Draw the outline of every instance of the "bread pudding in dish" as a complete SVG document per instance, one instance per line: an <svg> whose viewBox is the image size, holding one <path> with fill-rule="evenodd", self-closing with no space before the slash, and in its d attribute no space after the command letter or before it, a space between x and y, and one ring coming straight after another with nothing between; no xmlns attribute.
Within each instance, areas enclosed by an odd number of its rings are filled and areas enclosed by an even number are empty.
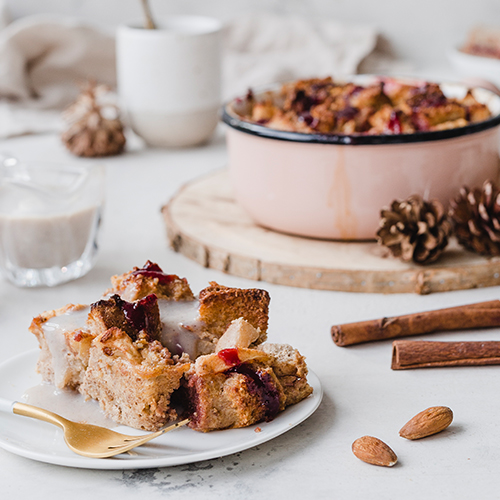
<svg viewBox="0 0 500 500"><path fill-rule="evenodd" d="M178 418L189 416L193 430L205 431L248 426L258 422L271 420L281 411L307 397L313 391L307 382L307 367L303 356L289 345L267 343L269 296L265 290L229 288L213 282L195 297L186 280L174 275L165 274L157 264L147 262L145 266L112 278L112 287L97 301L89 306L71 304L59 309L45 312L33 319L30 329L38 339L41 350L37 368L43 379L61 389L66 388L78 391L84 396L98 401L103 412L116 422L136 428L153 431Z"/></svg>
<svg viewBox="0 0 500 500"><path fill-rule="evenodd" d="M300 236L347 241L356 240L373 240L378 227L381 209L396 199L405 199L414 194L430 199L437 199L445 206L464 185L475 186L498 177L498 144L500 128L500 97L487 89L449 82L433 83L368 75L356 75L345 81L329 78L306 80L268 87L229 102L223 107L222 119L227 126L226 131L230 183L235 199L255 223L269 229Z"/></svg>
<svg viewBox="0 0 500 500"><path fill-rule="evenodd" d="M485 120L491 117L491 112L485 104L479 102L470 90L462 97L447 97L439 84L426 82L408 83L394 79L386 78L364 85L352 82L342 83L328 77L303 80L285 84L277 92L266 92L256 95L252 90L232 108L242 119L277 130L310 134L358 134L377 135L408 134L457 128Z"/></svg>

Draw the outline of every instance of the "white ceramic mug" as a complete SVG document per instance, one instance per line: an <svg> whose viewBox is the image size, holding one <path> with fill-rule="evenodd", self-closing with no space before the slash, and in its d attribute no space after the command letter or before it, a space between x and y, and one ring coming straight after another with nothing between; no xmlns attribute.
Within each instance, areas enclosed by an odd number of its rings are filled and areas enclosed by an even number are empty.
<svg viewBox="0 0 500 500"><path fill-rule="evenodd" d="M158 28L153 30L136 27L122 26L117 31L117 68L118 90L122 106L134 131L152 146L166 147L192 146L203 142L210 138L217 124L219 108L221 101L221 51L220 42L222 25L217 19L195 16L176 16L158 24Z"/></svg>

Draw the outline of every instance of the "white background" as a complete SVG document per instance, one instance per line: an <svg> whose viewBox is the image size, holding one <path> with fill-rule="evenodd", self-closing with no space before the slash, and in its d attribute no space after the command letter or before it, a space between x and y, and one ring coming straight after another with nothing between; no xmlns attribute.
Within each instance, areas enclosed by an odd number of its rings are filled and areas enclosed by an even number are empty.
<svg viewBox="0 0 500 500"><path fill-rule="evenodd" d="M262 12L267 11L319 18L329 17L343 22L370 24L376 27L382 35L389 40L396 55L414 62L417 69L446 63L446 51L464 40L469 29L478 24L500 26L500 1L495 0L300 0L150 0L155 15L160 16L172 14L195 14L210 15L225 20L250 12ZM140 0L5 0L14 18L33 13L57 13L73 15L107 27L137 19L141 15Z"/></svg>

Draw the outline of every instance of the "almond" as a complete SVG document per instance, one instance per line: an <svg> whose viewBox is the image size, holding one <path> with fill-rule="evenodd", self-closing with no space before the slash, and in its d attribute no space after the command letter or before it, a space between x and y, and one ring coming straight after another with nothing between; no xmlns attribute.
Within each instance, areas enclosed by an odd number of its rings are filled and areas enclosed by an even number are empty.
<svg viewBox="0 0 500 500"><path fill-rule="evenodd" d="M401 437L412 440L420 439L440 432L447 428L452 423L453 417L453 413L450 408L442 406L435 407L431 407L421 412L416 415L402 427L399 433Z"/></svg>
<svg viewBox="0 0 500 500"><path fill-rule="evenodd" d="M397 461L397 457L393 450L389 446L379 439L371 436L364 436L354 441L352 445L352 451L356 457L363 461L374 465L390 467L394 466Z"/></svg>

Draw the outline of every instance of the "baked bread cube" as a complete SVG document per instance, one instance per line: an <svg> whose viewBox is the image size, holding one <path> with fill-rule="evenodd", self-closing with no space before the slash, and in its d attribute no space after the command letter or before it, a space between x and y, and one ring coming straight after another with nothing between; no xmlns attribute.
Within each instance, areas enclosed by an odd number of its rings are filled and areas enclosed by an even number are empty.
<svg viewBox="0 0 500 500"><path fill-rule="evenodd" d="M113 327L123 330L132 340L136 340L141 332L150 341L155 340L159 340L162 328L157 298L155 294L151 294L141 299L134 302L128 302L124 300L118 295L114 294L108 299L103 299L91 305L88 320L89 329L93 332L95 336L102 334L106 331Z"/></svg>
<svg viewBox="0 0 500 500"><path fill-rule="evenodd" d="M448 103L442 105L428 106L415 109L411 119L418 124L419 130L425 131L430 130L434 127L445 122L452 122L460 119L465 121L459 123L467 123L465 119L466 113L464 108L457 103L448 102Z"/></svg>
<svg viewBox="0 0 500 500"><path fill-rule="evenodd" d="M225 287L212 282L210 286L201 291L198 299L177 301L159 299L162 327L160 342L174 354L180 355L186 352L193 360L202 355L214 352L217 341L222 336L233 320L243 317L258 329L258 336L254 343L261 343L267 336L269 295L266 291L254 289L241 289Z"/></svg>
<svg viewBox="0 0 500 500"><path fill-rule="evenodd" d="M191 420L190 427L198 431L206 432L219 429L244 427L262 421L272 420L289 405L297 403L311 394L312 389L307 382L307 369L304 358L298 351L287 345L271 344L261 344L256 349L248 348L258 333L249 323L241 318L234 321L218 342L216 353L199 357L186 374L186 381Z"/></svg>
<svg viewBox="0 0 500 500"><path fill-rule="evenodd" d="M270 365L277 377L283 389L285 397L285 406L293 405L309 396L314 391L307 381L307 375L308 371L305 359L298 350L287 344L265 343L258 346L257 349L262 351L270 357Z"/></svg>
<svg viewBox="0 0 500 500"><path fill-rule="evenodd" d="M190 407L190 427L195 430L205 432L222 429L245 427L261 421L273 420L279 412L285 408L285 396L282 388L272 369L267 365L268 357L264 352L253 349L224 349L218 353L199 357L187 375L187 389Z"/></svg>
<svg viewBox="0 0 500 500"><path fill-rule="evenodd" d="M121 329L113 327L96 337L92 342L88 364L80 390L83 395L98 401L103 412L116 422L136 428L151 431L156 431L177 417L176 411L170 407L170 400L173 392L179 389L182 377L190 365L182 360L174 361L171 357L170 352L157 341L148 341L145 335L140 335L135 342Z"/></svg>
<svg viewBox="0 0 500 500"><path fill-rule="evenodd" d="M222 286L214 282L210 282L210 286L200 291L199 296L200 305L199 310L200 317L209 333L217 340L224 334L233 320L243 318L255 328L259 330L259 336L256 343L260 343L266 340L267 334L270 296L267 291L260 289L241 289Z"/></svg>
<svg viewBox="0 0 500 500"><path fill-rule="evenodd" d="M478 102L470 90L469 90L466 95L461 102L466 108L469 120L473 123L483 121L491 117L491 113L486 105Z"/></svg>
<svg viewBox="0 0 500 500"><path fill-rule="evenodd" d="M143 298L154 293L158 299L183 300L194 300L194 295L186 279L173 274L165 274L158 265L148 260L142 268L134 267L133 270L121 275L111 276L112 288L105 292L109 295L116 294L126 301L132 302Z"/></svg>
<svg viewBox="0 0 500 500"><path fill-rule="evenodd" d="M384 92L384 85L381 83L377 84L364 87L355 87L354 89L346 98L348 105L358 109L368 108L373 110L377 110L384 105L391 104L389 97Z"/></svg>
<svg viewBox="0 0 500 500"><path fill-rule="evenodd" d="M29 329L38 339L40 350L40 354L37 366L37 372L41 374L44 381L52 383L59 389L67 388L76 389L82 382L84 372L88 363L90 345L93 337L87 327L86 321L89 311L88 306L70 304L56 310L47 311L33 319Z"/></svg>
<svg viewBox="0 0 500 500"><path fill-rule="evenodd" d="M272 101L268 100L261 102L257 102L253 105L252 110L252 120L259 123L265 123L269 121L273 118L276 109Z"/></svg>
<svg viewBox="0 0 500 500"><path fill-rule="evenodd" d="M297 403L311 394L312 390L307 381L307 375L308 371L305 359L298 350L287 344L265 343L257 345L256 349L263 352L269 356L264 360L272 368L278 379L284 391L286 406ZM258 335L258 331L242 318L233 321L225 333L219 340L216 346L216 353L226 349L235 348L243 349L244 352L252 352L247 348L252 345ZM200 365L201 360L196 362ZM261 357L259 361L264 361Z"/></svg>
<svg viewBox="0 0 500 500"><path fill-rule="evenodd" d="M115 301L117 296L126 302L137 302L153 294L157 297L161 320L161 332L157 339L174 354L180 355L185 351L193 360L199 355L213 352L217 341L235 318L243 317L259 330L260 334L257 343L265 341L268 323L269 295L265 290L253 289L242 289L226 287L213 282L199 293L199 297L194 296L186 280L174 275L165 274L157 264L148 261L145 266L119 276L112 276L113 288L107 291L108 297L111 293ZM113 324L107 323L107 327L116 326L124 329L130 334L124 321L118 324L116 317Z"/></svg>
<svg viewBox="0 0 500 500"><path fill-rule="evenodd" d="M408 116L389 105L384 105L377 111L370 116L368 121L370 126L369 133L372 134L391 134L412 133L416 131Z"/></svg>
<svg viewBox="0 0 500 500"><path fill-rule="evenodd" d="M430 130L435 131L444 130L448 130L452 129L466 126L468 123L466 119L462 118L459 118L455 120L446 121L438 124L431 127Z"/></svg>

